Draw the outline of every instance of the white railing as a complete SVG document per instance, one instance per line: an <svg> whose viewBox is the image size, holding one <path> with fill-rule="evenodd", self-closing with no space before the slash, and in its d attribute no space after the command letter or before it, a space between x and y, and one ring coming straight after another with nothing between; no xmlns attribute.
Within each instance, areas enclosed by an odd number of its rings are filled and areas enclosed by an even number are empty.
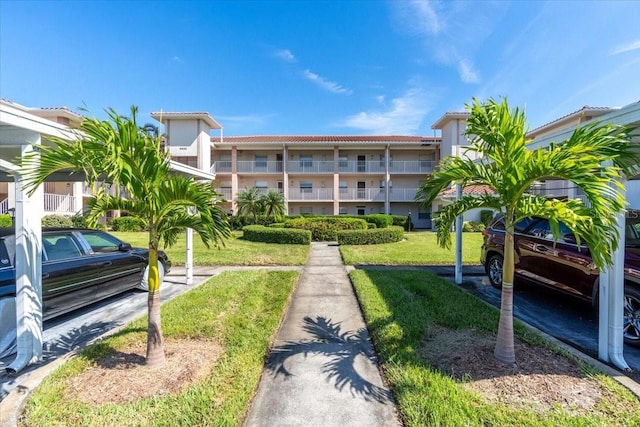
<svg viewBox="0 0 640 427"><path fill-rule="evenodd" d="M61 195L57 194L45 193L44 196L44 211L47 213L74 214L80 209L75 207L75 198L70 195Z"/></svg>
<svg viewBox="0 0 640 427"><path fill-rule="evenodd" d="M413 202L415 198L417 192L417 188L390 188L389 199L392 202L397 202L401 201L406 202Z"/></svg>
<svg viewBox="0 0 640 427"><path fill-rule="evenodd" d="M435 161L421 160L416 161L393 161L390 166L390 173L404 174L419 174L424 173L424 174L432 172L436 163Z"/></svg>
<svg viewBox="0 0 640 427"><path fill-rule="evenodd" d="M339 192L339 201L385 201L385 196L384 189L378 188L341 188Z"/></svg>
<svg viewBox="0 0 640 427"><path fill-rule="evenodd" d="M334 169L334 161L314 161L296 160L292 160L287 162L287 173L333 173Z"/></svg>
<svg viewBox="0 0 640 427"><path fill-rule="evenodd" d="M224 199L228 201L231 201L232 194L232 190L229 188L220 188L216 189L216 191L221 194Z"/></svg>
<svg viewBox="0 0 640 427"><path fill-rule="evenodd" d="M311 189L306 189L295 188L289 189L288 200L291 201L298 201L302 200L307 201L333 201L333 190L329 188Z"/></svg>
<svg viewBox="0 0 640 427"><path fill-rule="evenodd" d="M8 211L8 198L3 199L5 200L0 201L0 214L6 214Z"/></svg>
<svg viewBox="0 0 640 427"><path fill-rule="evenodd" d="M237 161L237 173L254 173L258 174L267 173L283 173L283 161ZM229 167L229 171L231 170Z"/></svg>
<svg viewBox="0 0 640 427"><path fill-rule="evenodd" d="M386 168L384 162L376 161L360 161L356 160L350 161L343 161L339 161L339 167L338 169L340 173L386 173Z"/></svg>

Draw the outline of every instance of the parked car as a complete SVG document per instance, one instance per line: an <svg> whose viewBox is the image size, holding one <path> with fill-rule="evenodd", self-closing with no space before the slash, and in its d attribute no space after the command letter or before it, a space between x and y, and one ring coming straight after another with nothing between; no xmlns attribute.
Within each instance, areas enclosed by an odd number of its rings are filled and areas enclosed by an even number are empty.
<svg viewBox="0 0 640 427"><path fill-rule="evenodd" d="M148 250L134 247L110 234L99 230L47 228L42 231L42 285L43 319L49 319L134 288L148 290ZM14 298L16 293L15 258L16 243L13 228L0 229L0 301L4 298ZM161 279L170 271L171 263L166 253L159 251L159 267Z"/></svg>
<svg viewBox="0 0 640 427"><path fill-rule="evenodd" d="M560 224L561 238L554 242L548 219L534 217L524 219L515 225L514 241L515 278L517 283L530 282L555 289L592 304L595 311L598 307L599 272L592 262L588 248L584 243L577 245L575 236L565 224ZM624 285L624 342L630 345L640 346L640 215L633 215L626 220L625 238ZM491 285L499 289L502 285L503 253L505 231L502 219L498 216L483 232L484 240L481 253L481 262L484 266Z"/></svg>

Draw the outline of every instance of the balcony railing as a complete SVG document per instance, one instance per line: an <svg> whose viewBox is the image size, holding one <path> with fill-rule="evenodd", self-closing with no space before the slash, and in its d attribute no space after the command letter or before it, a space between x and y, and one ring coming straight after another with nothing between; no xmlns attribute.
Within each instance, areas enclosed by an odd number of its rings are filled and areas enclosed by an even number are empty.
<svg viewBox="0 0 640 427"><path fill-rule="evenodd" d="M57 213L64 214L75 213L79 211L81 207L76 207L75 198L70 195L62 195L58 194L44 193L44 211L47 213Z"/></svg>
<svg viewBox="0 0 640 427"><path fill-rule="evenodd" d="M0 201L0 214L6 214L8 211L9 206L8 205L8 198L3 199L5 200Z"/></svg>
<svg viewBox="0 0 640 427"><path fill-rule="evenodd" d="M376 188L341 188L339 192L339 201L377 201L384 202L385 198L384 189Z"/></svg>
<svg viewBox="0 0 640 427"><path fill-rule="evenodd" d="M338 161L338 172L345 174L386 174L386 167L384 162L376 161L364 161L352 160L352 161ZM334 172L334 161L319 161L289 160L286 165L288 173L303 174L326 174ZM237 161L237 173L275 174L284 172L282 161ZM414 161L392 161L389 166L389 172L395 174L427 174L432 172L436 162L424 160ZM211 173L232 173L232 161L218 161L211 166Z"/></svg>
<svg viewBox="0 0 640 427"><path fill-rule="evenodd" d="M414 202L417 191L417 188L390 188L389 200L392 202Z"/></svg>
<svg viewBox="0 0 640 427"><path fill-rule="evenodd" d="M311 189L306 189L295 188L289 189L288 200L291 201L333 201L333 190L329 188Z"/></svg>

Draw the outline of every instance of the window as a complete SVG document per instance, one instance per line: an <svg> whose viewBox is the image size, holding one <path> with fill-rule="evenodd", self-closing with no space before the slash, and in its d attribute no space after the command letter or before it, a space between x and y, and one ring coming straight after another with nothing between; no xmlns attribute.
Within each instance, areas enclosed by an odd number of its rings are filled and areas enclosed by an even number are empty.
<svg viewBox="0 0 640 427"><path fill-rule="evenodd" d="M346 194L348 190L347 187L347 181L339 181L339 193L342 194Z"/></svg>
<svg viewBox="0 0 640 427"><path fill-rule="evenodd" d="M347 168L348 166L348 157L346 156L339 156L339 167L342 168Z"/></svg>
<svg viewBox="0 0 640 427"><path fill-rule="evenodd" d="M300 207L300 215L313 215L313 208L311 207Z"/></svg>
<svg viewBox="0 0 640 427"><path fill-rule="evenodd" d="M366 207L364 206L357 206L356 209L357 215L358 215L362 216L366 214Z"/></svg>
<svg viewBox="0 0 640 427"><path fill-rule="evenodd" d="M346 207L340 207L339 210L339 214L341 215L345 215L349 212L348 211Z"/></svg>
<svg viewBox="0 0 640 427"><path fill-rule="evenodd" d="M71 235L61 234L51 234L43 237L43 246L46 251L49 260L56 260L81 256L81 252L77 243Z"/></svg>
<svg viewBox="0 0 640 427"><path fill-rule="evenodd" d="M256 155L255 158L255 167L258 168L266 168L267 166L267 156L265 155Z"/></svg>
<svg viewBox="0 0 640 427"><path fill-rule="evenodd" d="M301 181L300 184L300 189L301 193L311 193L313 188L313 185L311 181Z"/></svg>
<svg viewBox="0 0 640 427"><path fill-rule="evenodd" d="M115 252L119 250L120 241L109 235L104 233L98 232L82 232L85 239L89 244L91 248L94 252Z"/></svg>
<svg viewBox="0 0 640 427"><path fill-rule="evenodd" d="M255 187L259 189L268 189L268 182L266 181L255 181Z"/></svg>
<svg viewBox="0 0 640 427"><path fill-rule="evenodd" d="M311 168L313 163L313 160L311 155L300 155L300 167L303 168Z"/></svg>

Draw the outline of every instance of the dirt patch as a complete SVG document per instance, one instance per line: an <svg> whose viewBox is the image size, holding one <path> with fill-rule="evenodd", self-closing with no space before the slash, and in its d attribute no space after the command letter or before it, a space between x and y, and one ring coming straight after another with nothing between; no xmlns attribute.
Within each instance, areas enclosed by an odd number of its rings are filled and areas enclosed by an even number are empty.
<svg viewBox="0 0 640 427"><path fill-rule="evenodd" d="M532 347L516 340L515 349L517 364L513 366L500 363L494 358L495 337L487 337L473 330L452 330L436 326L431 328L425 337L423 346L419 353L436 368L462 383L464 387L480 395L488 401L501 403L514 407L527 408L543 412L558 406L575 413L593 412L597 403L608 393L598 382L591 378L579 367L578 363L548 349L539 347Z"/></svg>
<svg viewBox="0 0 640 427"><path fill-rule="evenodd" d="M158 368L150 368L145 365L146 342L137 342L128 347L112 353L77 375L67 380L66 393L68 397L93 405L103 405L109 403L122 404L153 396L175 394L204 379L211 371L214 364L221 354L221 347L215 342L203 340L165 340L165 364Z"/></svg>

